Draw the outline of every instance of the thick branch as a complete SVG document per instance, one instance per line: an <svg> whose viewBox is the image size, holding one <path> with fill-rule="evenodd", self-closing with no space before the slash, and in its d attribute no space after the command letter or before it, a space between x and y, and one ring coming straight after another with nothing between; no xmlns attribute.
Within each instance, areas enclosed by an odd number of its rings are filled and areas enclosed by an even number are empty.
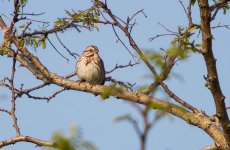
<svg viewBox="0 0 230 150"><path fill-rule="evenodd" d="M18 142L29 142L35 144L39 146L45 146L52 147L56 145L52 142L43 141L39 139L34 138L29 136L19 136L3 141L0 142L0 148L10 145L14 144Z"/></svg>
<svg viewBox="0 0 230 150"><path fill-rule="evenodd" d="M201 19L202 44L202 50L207 69L207 86L210 90L213 96L215 103L216 109L216 113L219 119L224 132L226 138L230 146L230 124L227 112L225 108L226 108L225 103L225 97L222 92L220 86L216 65L216 60L214 57L212 47L212 42L213 36L212 36L210 24L211 20L211 15L208 0L199 0L200 13Z"/></svg>

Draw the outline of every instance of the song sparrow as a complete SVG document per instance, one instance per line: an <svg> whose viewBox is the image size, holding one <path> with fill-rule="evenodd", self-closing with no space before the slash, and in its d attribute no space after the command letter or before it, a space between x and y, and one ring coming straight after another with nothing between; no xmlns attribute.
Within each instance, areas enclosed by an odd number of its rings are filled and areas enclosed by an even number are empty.
<svg viewBox="0 0 230 150"><path fill-rule="evenodd" d="M98 53L99 51L97 47L92 45L86 48L79 59L76 64L76 73L80 80L83 81L94 84L99 84L103 85L105 81L105 73L104 64Z"/></svg>

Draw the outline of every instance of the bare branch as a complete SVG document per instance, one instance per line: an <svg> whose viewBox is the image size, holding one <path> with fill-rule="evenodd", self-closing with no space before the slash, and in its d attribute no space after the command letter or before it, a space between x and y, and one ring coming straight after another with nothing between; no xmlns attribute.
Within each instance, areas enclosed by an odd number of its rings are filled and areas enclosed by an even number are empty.
<svg viewBox="0 0 230 150"><path fill-rule="evenodd" d="M178 35L178 32L173 31L164 26L161 22L159 22L157 23L167 31L170 33L172 33Z"/></svg>
<svg viewBox="0 0 230 150"><path fill-rule="evenodd" d="M129 21L133 21L131 20L136 17L138 14L142 13L146 19L147 17L148 16L144 13L144 9L142 9L138 11L134 14L132 16L129 20Z"/></svg>
<svg viewBox="0 0 230 150"><path fill-rule="evenodd" d="M16 56L14 56L13 59L12 71L10 72L12 72L10 82L11 90L12 94L12 98L11 102L12 104L11 109L11 113L10 111L13 120L13 124L15 125L13 125L16 131L17 136L21 135L20 134L20 130L17 123L17 118L15 114L16 108L16 102L15 102L16 100L15 95L14 80L15 70L16 72L15 68L16 62L16 58L15 58ZM15 54L17 55L17 53Z"/></svg>
<svg viewBox="0 0 230 150"><path fill-rule="evenodd" d="M15 24L18 20L18 14L20 6L19 4L19 0L14 0L14 11L13 20L11 21L10 30L13 30L13 28Z"/></svg>
<svg viewBox="0 0 230 150"><path fill-rule="evenodd" d="M18 15L25 16L37 16L44 15L46 13L44 12L40 13L18 13Z"/></svg>
<svg viewBox="0 0 230 150"><path fill-rule="evenodd" d="M0 108L0 111L3 112L8 113L6 114L11 115L11 112L5 109Z"/></svg>
<svg viewBox="0 0 230 150"><path fill-rule="evenodd" d="M48 40L51 45L60 56L67 60L68 63L69 61L68 57L67 59L63 54L61 54L58 50L50 40L47 36L47 38Z"/></svg>
<svg viewBox="0 0 230 150"><path fill-rule="evenodd" d="M65 49L66 49L69 54L76 59L76 55L75 57L76 54L79 58L80 56L80 55L76 53L71 52L63 43L58 36L57 33L55 33L56 37L61 44L64 48Z"/></svg>
<svg viewBox="0 0 230 150"><path fill-rule="evenodd" d="M46 96L40 97L42 96L34 96L28 93L23 93L25 94L30 98L37 100L46 100L48 102L56 96L62 92L66 90L66 89L62 87L63 88L61 88L57 91L55 92L51 95L47 97Z"/></svg>
<svg viewBox="0 0 230 150"><path fill-rule="evenodd" d="M164 36L178 36L178 34L171 33L168 33L164 34L159 34L153 37L149 38L149 40L150 42L154 40L159 37Z"/></svg>
<svg viewBox="0 0 230 150"><path fill-rule="evenodd" d="M110 71L106 71L106 74L112 73L114 71L118 69L129 67L132 67L140 63L138 62L132 63L131 61L126 65L120 65L116 64L116 66L112 69Z"/></svg>
<svg viewBox="0 0 230 150"><path fill-rule="evenodd" d="M192 17L191 12L192 14L191 8L192 4L192 0L189 0L189 4L187 8L187 11L182 1L180 0L179 1L184 10L184 12L185 12L189 22L189 27L192 27L193 25Z"/></svg>
<svg viewBox="0 0 230 150"><path fill-rule="evenodd" d="M115 34L118 39L118 41L122 42L121 43L129 53L132 57L135 62L137 62L135 59L135 57L124 43L120 38L116 31L114 27L114 25L112 25L113 30Z"/></svg>
<svg viewBox="0 0 230 150"><path fill-rule="evenodd" d="M206 64L207 72L207 83L206 83L208 88L212 94L215 103L216 109L216 113L218 117L220 120L221 126L224 132L225 137L228 141L228 145L230 145L230 123L225 104L225 97L222 92L219 81L218 74L216 66L216 60L214 56L212 46L212 42L213 36L211 32L211 28L210 24L211 20L211 14L210 9L219 7L229 1L227 0L223 0L218 2L214 5L210 7L209 8L209 4L208 0L199 0L199 6L201 14L201 23L202 43L202 53Z"/></svg>
<svg viewBox="0 0 230 150"><path fill-rule="evenodd" d="M211 27L212 29L221 28L225 28L229 30L230 30L230 25L222 25L219 23L218 25Z"/></svg>
<svg viewBox="0 0 230 150"><path fill-rule="evenodd" d="M29 142L35 144L39 146L46 146L51 147L55 146L55 143L51 142L44 141L39 139L28 136L16 136L18 137L14 137L7 140L3 141L0 142L0 148L10 145L14 144L18 142Z"/></svg>

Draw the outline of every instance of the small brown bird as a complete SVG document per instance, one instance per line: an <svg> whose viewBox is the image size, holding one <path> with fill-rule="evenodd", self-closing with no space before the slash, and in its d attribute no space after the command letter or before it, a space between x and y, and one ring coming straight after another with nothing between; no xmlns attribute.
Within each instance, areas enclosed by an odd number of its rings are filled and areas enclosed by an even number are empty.
<svg viewBox="0 0 230 150"><path fill-rule="evenodd" d="M104 64L98 53L99 51L97 47L93 45L90 46L89 46L83 51L82 55L79 59L76 64L76 73L78 77L81 81L87 82L93 84L98 84L103 85L105 81L105 73Z"/></svg>

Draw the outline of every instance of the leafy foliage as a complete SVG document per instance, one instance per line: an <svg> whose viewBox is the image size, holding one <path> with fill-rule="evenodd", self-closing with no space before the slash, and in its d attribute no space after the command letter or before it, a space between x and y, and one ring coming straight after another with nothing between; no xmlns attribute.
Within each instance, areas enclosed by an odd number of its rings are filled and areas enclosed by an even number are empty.
<svg viewBox="0 0 230 150"><path fill-rule="evenodd" d="M118 87L116 84L112 84L109 86L105 87L104 92L105 93L101 94L101 98L104 99L110 98L108 97L113 93L119 93L123 92L123 87L122 86Z"/></svg>
<svg viewBox="0 0 230 150"><path fill-rule="evenodd" d="M61 131L55 133L52 137L52 139L55 143L55 148L46 148L49 150L96 150L96 147L94 145L87 141L83 139L82 138L81 133L77 127L76 126L72 126L70 129L70 131L69 136L65 136Z"/></svg>
<svg viewBox="0 0 230 150"><path fill-rule="evenodd" d="M73 11L75 10L69 11L67 10L65 11L68 17L61 18L56 21L55 20L54 26L57 27L58 27L73 23L82 23L83 26L87 25L86 26L91 29L95 28L98 29L98 26L96 24L99 20L100 13L98 5L95 5L90 8L86 10L80 10L77 12Z"/></svg>
<svg viewBox="0 0 230 150"><path fill-rule="evenodd" d="M24 47L26 43L27 46L30 46L34 48L35 49L39 48L37 47L42 47L44 50L46 47L46 42L47 38L39 36L32 36L30 37L26 37L20 41L20 46L23 47Z"/></svg>
<svg viewBox="0 0 230 150"><path fill-rule="evenodd" d="M7 50L8 51L6 47L7 47L7 42L5 40L0 47L0 55L2 55L2 56L7 54Z"/></svg>

